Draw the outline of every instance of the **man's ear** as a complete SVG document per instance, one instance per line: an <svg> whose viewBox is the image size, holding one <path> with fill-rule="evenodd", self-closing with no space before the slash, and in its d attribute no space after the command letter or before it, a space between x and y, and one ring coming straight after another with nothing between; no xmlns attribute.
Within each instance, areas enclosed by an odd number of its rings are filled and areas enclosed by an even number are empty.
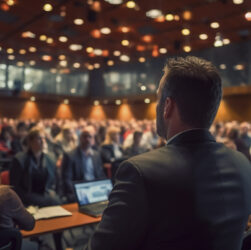
<svg viewBox="0 0 251 250"><path fill-rule="evenodd" d="M174 104L172 99L169 97L168 96L165 100L164 109L164 119L168 119L171 115L173 110L173 104Z"/></svg>

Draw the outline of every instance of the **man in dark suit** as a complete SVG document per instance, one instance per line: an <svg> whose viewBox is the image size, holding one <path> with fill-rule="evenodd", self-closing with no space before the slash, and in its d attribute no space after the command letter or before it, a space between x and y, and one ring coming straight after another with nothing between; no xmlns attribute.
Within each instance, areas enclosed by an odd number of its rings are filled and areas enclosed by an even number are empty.
<svg viewBox="0 0 251 250"><path fill-rule="evenodd" d="M62 165L62 178L64 191L68 201L71 202L75 201L75 198L73 186L73 181L80 181L85 180L87 181L101 178L105 178L105 175L103 169L101 158L99 153L91 148L94 144L94 132L92 127L86 127L82 132L80 136L80 145L72 151L68 153L65 153L63 158Z"/></svg>
<svg viewBox="0 0 251 250"><path fill-rule="evenodd" d="M211 63L195 57L188 57L168 60L157 94L157 130L159 135L167 140L166 146L132 158L122 163L116 175L114 188L109 197L109 204L96 231L87 246L88 250L189 250L239 250L241 246L241 239L251 208L251 181L251 167L249 161L241 154L215 142L208 130L216 114L222 95L220 77Z"/></svg>

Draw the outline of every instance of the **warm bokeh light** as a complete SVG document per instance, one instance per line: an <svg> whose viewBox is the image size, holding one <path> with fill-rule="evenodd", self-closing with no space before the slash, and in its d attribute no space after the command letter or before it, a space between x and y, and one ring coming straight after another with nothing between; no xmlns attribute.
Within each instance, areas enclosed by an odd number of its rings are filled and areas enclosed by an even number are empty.
<svg viewBox="0 0 251 250"><path fill-rule="evenodd" d="M102 106L100 105L96 105L98 106L92 106L89 116L90 119L101 120L105 120L107 118Z"/></svg>
<svg viewBox="0 0 251 250"><path fill-rule="evenodd" d="M90 32L92 33L90 33L93 38L97 38L97 39L101 37L101 33L100 30L96 29L95 29Z"/></svg>
<svg viewBox="0 0 251 250"><path fill-rule="evenodd" d="M64 55L59 55L58 59L59 57L59 60L65 60L66 58L66 56Z"/></svg>
<svg viewBox="0 0 251 250"><path fill-rule="evenodd" d="M130 28L126 26L123 26L120 28L121 32L126 33L128 33L130 30Z"/></svg>
<svg viewBox="0 0 251 250"><path fill-rule="evenodd" d="M92 53L94 49L92 48L94 47L87 47L86 50L87 53Z"/></svg>
<svg viewBox="0 0 251 250"><path fill-rule="evenodd" d="M183 47L183 50L188 53L189 52L191 51L191 46L186 45L186 46Z"/></svg>
<svg viewBox="0 0 251 250"><path fill-rule="evenodd" d="M46 35L40 35L39 39L42 41L46 41L47 37Z"/></svg>
<svg viewBox="0 0 251 250"><path fill-rule="evenodd" d="M160 48L159 51L161 54L166 54L167 53L167 49L165 48Z"/></svg>
<svg viewBox="0 0 251 250"><path fill-rule="evenodd" d="M152 40L152 36L150 35L146 35L142 37L142 40L145 42L150 43Z"/></svg>
<svg viewBox="0 0 251 250"><path fill-rule="evenodd" d="M53 6L51 4L47 3L43 6L43 10L47 12L49 12L53 10Z"/></svg>
<svg viewBox="0 0 251 250"><path fill-rule="evenodd" d="M122 40L121 43L123 46L129 46L129 41L127 40Z"/></svg>
<svg viewBox="0 0 251 250"><path fill-rule="evenodd" d="M75 19L74 20L74 24L76 25L80 25L84 24L84 20L79 18Z"/></svg>
<svg viewBox="0 0 251 250"><path fill-rule="evenodd" d="M112 60L108 60L107 63L108 66L113 66L114 65L114 61Z"/></svg>
<svg viewBox="0 0 251 250"><path fill-rule="evenodd" d="M5 51L9 54L15 53L13 52L15 51L11 48L9 48Z"/></svg>
<svg viewBox="0 0 251 250"><path fill-rule="evenodd" d="M138 59L140 63L144 63L146 61L145 57L141 57Z"/></svg>
<svg viewBox="0 0 251 250"><path fill-rule="evenodd" d="M126 4L127 8L135 8L136 4L134 1L128 1Z"/></svg>
<svg viewBox="0 0 251 250"><path fill-rule="evenodd" d="M182 15L183 19L188 21L189 20L193 19L192 18L192 12L188 10L187 10L183 12Z"/></svg>
<svg viewBox="0 0 251 250"><path fill-rule="evenodd" d="M186 28L185 28L183 29L182 29L181 33L183 33L181 34L185 36L190 35L190 30Z"/></svg>
<svg viewBox="0 0 251 250"><path fill-rule="evenodd" d="M55 118L62 119L72 119L73 117L72 112L70 106L70 105L63 103L61 103L58 108L56 112Z"/></svg>
<svg viewBox="0 0 251 250"><path fill-rule="evenodd" d="M167 21L171 21L175 19L174 18L173 14L167 14L165 17L165 18Z"/></svg>
<svg viewBox="0 0 251 250"><path fill-rule="evenodd" d="M120 56L121 54L121 52L117 50L116 49L113 53L114 56Z"/></svg>
<svg viewBox="0 0 251 250"><path fill-rule="evenodd" d="M65 36L61 36L58 38L60 42L67 42L68 40L69 39Z"/></svg>
<svg viewBox="0 0 251 250"><path fill-rule="evenodd" d="M117 116L116 118L122 121L129 121L134 118L134 117L131 110L130 106L127 104L123 104L119 107L118 111Z"/></svg>
<svg viewBox="0 0 251 250"><path fill-rule="evenodd" d="M49 37L46 39L46 41L48 44L52 44L54 42L53 38Z"/></svg>
<svg viewBox="0 0 251 250"><path fill-rule="evenodd" d="M79 62L75 62L73 65L74 68L80 68L80 66L81 66Z"/></svg>
<svg viewBox="0 0 251 250"><path fill-rule="evenodd" d="M43 61L51 61L52 59L53 58L49 55L43 55L42 58Z"/></svg>
<svg viewBox="0 0 251 250"><path fill-rule="evenodd" d="M14 60L15 58L15 56L13 55L8 55L8 59L10 60Z"/></svg>
<svg viewBox="0 0 251 250"><path fill-rule="evenodd" d="M251 21L251 11L250 11L246 13L245 16L245 17L247 21Z"/></svg>
<svg viewBox="0 0 251 250"><path fill-rule="evenodd" d="M29 47L29 52L33 53L37 51L36 47Z"/></svg>
<svg viewBox="0 0 251 250"><path fill-rule="evenodd" d="M102 56L105 57L109 56L109 51L107 50L103 50L102 52Z"/></svg>
<svg viewBox="0 0 251 250"><path fill-rule="evenodd" d="M161 15L163 16L160 16L156 18L155 19L156 22L161 22L159 23L164 22L165 22L165 16Z"/></svg>
<svg viewBox="0 0 251 250"><path fill-rule="evenodd" d="M208 35L204 33L203 33L199 35L199 37L201 40L205 40L208 39Z"/></svg>
<svg viewBox="0 0 251 250"><path fill-rule="evenodd" d="M108 27L104 27L100 29L100 31L101 33L107 35L105 34L110 34L111 33L111 29Z"/></svg>
<svg viewBox="0 0 251 250"><path fill-rule="evenodd" d="M237 5L240 4L241 4L245 1L243 0L233 0L233 3Z"/></svg>
<svg viewBox="0 0 251 250"><path fill-rule="evenodd" d="M27 101L25 104L23 109L22 110L19 118L22 119L37 119L41 118L41 117L37 104L33 101Z"/></svg>
<svg viewBox="0 0 251 250"><path fill-rule="evenodd" d="M26 54L26 50L24 49L20 49L19 52L19 54L23 54L22 55Z"/></svg>
<svg viewBox="0 0 251 250"><path fill-rule="evenodd" d="M219 23L217 22L212 22L210 25L211 28L216 29L220 27Z"/></svg>

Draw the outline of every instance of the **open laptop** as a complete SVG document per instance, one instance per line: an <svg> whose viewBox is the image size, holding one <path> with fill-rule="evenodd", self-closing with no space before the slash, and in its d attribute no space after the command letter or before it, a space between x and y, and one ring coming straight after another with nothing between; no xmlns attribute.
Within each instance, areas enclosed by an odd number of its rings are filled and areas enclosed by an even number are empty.
<svg viewBox="0 0 251 250"><path fill-rule="evenodd" d="M85 213L92 216L97 217L101 216L108 203L108 197L113 187L110 179L100 179L102 180L97 180L85 182L78 182L73 184L77 200L79 207L79 212L84 213Z"/></svg>

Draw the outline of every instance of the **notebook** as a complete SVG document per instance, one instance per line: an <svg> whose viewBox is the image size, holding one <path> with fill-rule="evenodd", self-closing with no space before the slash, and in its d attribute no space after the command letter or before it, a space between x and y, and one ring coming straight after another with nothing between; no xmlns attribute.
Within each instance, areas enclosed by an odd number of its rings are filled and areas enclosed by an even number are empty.
<svg viewBox="0 0 251 250"><path fill-rule="evenodd" d="M83 213L96 217L97 217L101 216L108 203L108 197L112 189L112 183L110 179L103 179L101 180L97 180L85 182L82 182L74 183L74 189L76 196L80 212Z"/></svg>

